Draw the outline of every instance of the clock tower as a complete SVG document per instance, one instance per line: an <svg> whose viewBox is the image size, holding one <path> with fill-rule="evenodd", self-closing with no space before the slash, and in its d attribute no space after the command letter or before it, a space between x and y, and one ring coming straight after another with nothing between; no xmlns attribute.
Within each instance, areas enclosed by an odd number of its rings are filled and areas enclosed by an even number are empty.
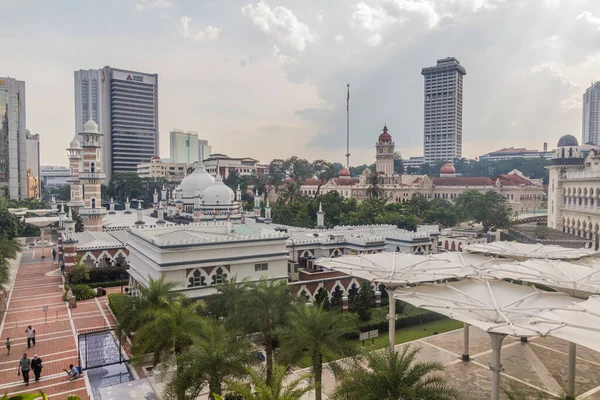
<svg viewBox="0 0 600 400"><path fill-rule="evenodd" d="M395 145L390 134L389 135L387 126L384 126L383 131L379 136L376 146L376 172L381 173L385 176L394 176L394 167Z"/></svg>

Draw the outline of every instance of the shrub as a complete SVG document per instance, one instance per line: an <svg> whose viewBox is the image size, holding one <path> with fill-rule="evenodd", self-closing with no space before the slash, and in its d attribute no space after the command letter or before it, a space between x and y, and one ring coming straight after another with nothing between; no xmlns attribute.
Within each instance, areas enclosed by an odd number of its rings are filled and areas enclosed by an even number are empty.
<svg viewBox="0 0 600 400"><path fill-rule="evenodd" d="M96 292L90 286L83 284L76 284L71 287L73 295L76 299L78 301L89 299L96 297ZM63 300L66 301L67 292L65 290L63 293Z"/></svg>
<svg viewBox="0 0 600 400"><path fill-rule="evenodd" d="M99 288L97 287L106 288L110 287L127 286L128 284L128 280L124 280L120 281L121 280L117 280L115 281L99 282L91 283L87 284L92 288Z"/></svg>
<svg viewBox="0 0 600 400"><path fill-rule="evenodd" d="M72 267L68 274L68 280L75 284L90 280L90 271L89 267L85 264L78 260L76 264Z"/></svg>
<svg viewBox="0 0 600 400"><path fill-rule="evenodd" d="M115 316L120 322L124 316L130 308L132 299L129 295L118 293L108 294L109 305Z"/></svg>
<svg viewBox="0 0 600 400"><path fill-rule="evenodd" d="M99 268L91 269L89 276L90 276L89 281L93 283L104 282L108 282L119 281L122 279L128 279L128 271L124 268L118 268L112 267L110 268Z"/></svg>

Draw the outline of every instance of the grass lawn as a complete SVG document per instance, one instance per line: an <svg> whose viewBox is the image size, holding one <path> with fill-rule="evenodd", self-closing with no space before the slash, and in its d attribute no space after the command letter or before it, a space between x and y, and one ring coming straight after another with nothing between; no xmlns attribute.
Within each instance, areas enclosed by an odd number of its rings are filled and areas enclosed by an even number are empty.
<svg viewBox="0 0 600 400"><path fill-rule="evenodd" d="M400 344L427 337L432 336L435 332L442 333L458 329L463 327L463 323L459 321L448 319L439 320L403 328L396 330L396 344ZM386 347L388 344L388 332L383 332L374 341L374 345L371 345L371 340L366 340L364 351L367 352ZM311 366L311 360L308 355L304 355L298 362L298 366L302 368L306 368ZM356 346L362 351L362 342L355 338Z"/></svg>

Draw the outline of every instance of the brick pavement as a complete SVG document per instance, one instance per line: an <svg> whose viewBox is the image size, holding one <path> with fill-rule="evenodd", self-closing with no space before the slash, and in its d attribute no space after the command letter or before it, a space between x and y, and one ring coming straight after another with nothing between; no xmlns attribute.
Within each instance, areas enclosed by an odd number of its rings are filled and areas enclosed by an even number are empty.
<svg viewBox="0 0 600 400"><path fill-rule="evenodd" d="M32 250L24 251L11 289L10 300L4 317L0 334L0 342L4 343L6 337L10 337L12 342L11 353L9 357L4 346L0 349L0 393L21 394L43 390L50 399L64 399L73 393L83 399L90 399L86 383L87 377L71 382L63 371L70 363L77 364L77 331L86 329L107 327L115 322L108 308L108 299L104 297L78 302L77 308L70 310L62 300L62 279L51 259L49 248L45 250L46 260L39 259L41 252L38 248L34 255L39 258L34 260ZM16 375L18 360L25 351L31 358L35 353L43 360L44 366L40 382L31 381L29 386L24 385L21 378ZM32 325L36 330L36 345L28 349L25 334L26 325ZM48 305L47 319L42 307ZM108 292L120 291L119 287Z"/></svg>

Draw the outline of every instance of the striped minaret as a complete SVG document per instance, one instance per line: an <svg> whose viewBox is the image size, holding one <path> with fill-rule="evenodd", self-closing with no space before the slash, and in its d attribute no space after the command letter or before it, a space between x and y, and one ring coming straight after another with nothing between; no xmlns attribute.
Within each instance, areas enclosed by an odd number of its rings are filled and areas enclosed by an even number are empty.
<svg viewBox="0 0 600 400"><path fill-rule="evenodd" d="M77 138L74 138L70 143L68 150L67 148L70 168L70 175L67 181L70 186L70 198L67 205L77 211L84 206L82 195L82 188L79 179L79 174L82 169L82 150L81 145Z"/></svg>
<svg viewBox="0 0 600 400"><path fill-rule="evenodd" d="M104 181L105 175L102 171L100 152L100 139L103 134L98 131L98 126L94 121L90 120L84 126L84 131L80 133L82 150L83 166L82 172L79 173L79 180L83 189L83 197L84 207L79 212L84 221L84 229L92 231L102 231L102 217L107 214L107 210L101 205L101 185Z"/></svg>

